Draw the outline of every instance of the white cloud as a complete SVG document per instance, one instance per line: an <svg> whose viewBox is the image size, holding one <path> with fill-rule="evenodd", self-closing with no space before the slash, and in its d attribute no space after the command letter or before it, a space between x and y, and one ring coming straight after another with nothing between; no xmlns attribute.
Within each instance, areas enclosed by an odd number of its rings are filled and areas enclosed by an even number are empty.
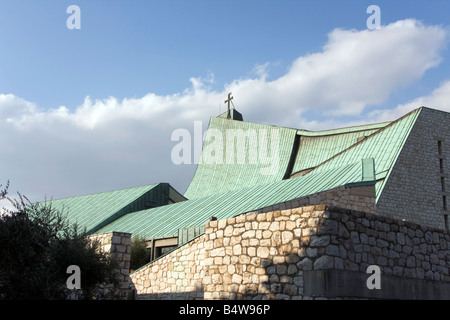
<svg viewBox="0 0 450 320"><path fill-rule="evenodd" d="M338 115L360 115L366 107L382 103L397 89L419 81L427 70L440 64L440 50L445 46L447 34L443 28L436 26L426 26L414 20L403 20L374 31L333 30L322 51L297 58L284 76L271 81L266 80L271 63L256 66L252 72L254 78L240 78L226 85L220 93L210 88L215 76L210 72L206 78L191 78L191 87L182 92L163 96L150 93L140 98L128 98L121 100L111 97L100 100L88 97L73 111L63 106L45 111L33 103L11 94L0 94L0 184L10 178L12 186L36 201L46 196L56 198L166 181L184 191L194 173L195 166L173 165L170 158L171 150L176 143L170 140L173 130L186 127L192 134L194 121L203 121L205 129L210 116L218 115L218 104L224 101L229 91L233 92L234 103L247 121L268 123L298 128L317 129L343 126L357 123L349 121L337 123L333 118ZM431 107L444 105L450 92L450 82L446 82L428 97L419 98L395 109L395 114L426 104ZM366 116L372 120L392 120L393 112L376 111ZM305 118L303 114L312 110L321 112L325 116L321 120Z"/></svg>
<svg viewBox="0 0 450 320"><path fill-rule="evenodd" d="M450 112L450 80L446 80L437 88L432 91L429 95L416 98L404 104L399 104L396 108L388 110L377 110L370 113L368 117L377 121L389 121L398 118L407 113L413 110L422 106L440 110Z"/></svg>
<svg viewBox="0 0 450 320"><path fill-rule="evenodd" d="M244 79L236 81L230 85L230 89L239 98L240 104L251 108L251 115L262 121L275 105L279 115L276 120L284 121L291 119L287 124L298 118L302 112L313 109L323 111L330 115L358 115L369 105L379 104L386 100L393 91L411 84L419 80L429 68L437 66L441 60L440 51L445 46L447 35L443 28L436 26L426 26L416 20L402 20L374 31L365 30L361 31L336 29L329 34L329 40L321 52L299 57L295 60L290 69L285 75L271 82L266 82L264 77L257 79Z"/></svg>
<svg viewBox="0 0 450 320"><path fill-rule="evenodd" d="M11 122L21 117L26 117L31 114L34 114L36 109L34 104L11 94L0 94L0 119L3 119L5 121Z"/></svg>

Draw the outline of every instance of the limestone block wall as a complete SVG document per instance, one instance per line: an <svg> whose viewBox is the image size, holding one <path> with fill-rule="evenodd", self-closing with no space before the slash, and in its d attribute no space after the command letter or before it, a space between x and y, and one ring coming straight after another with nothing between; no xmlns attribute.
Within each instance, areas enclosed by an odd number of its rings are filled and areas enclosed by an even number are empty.
<svg viewBox="0 0 450 320"><path fill-rule="evenodd" d="M448 210L444 208L449 200L450 158L450 114L427 108L423 108L396 162L392 172L388 178L387 183L377 203L377 209L379 214L392 216L393 218L402 219L442 229L449 229Z"/></svg>
<svg viewBox="0 0 450 320"><path fill-rule="evenodd" d="M366 274L367 266L375 264L381 268L382 276L391 279L408 279L428 281L438 285L450 283L450 262L449 258L450 238L447 232L382 216L324 205L317 205L260 213L251 213L224 220L212 221L206 223L205 234L131 274L131 279L139 299L303 299L334 298L315 288L323 278L313 282L308 281L312 272L325 271L346 271L346 277L362 283L356 284L365 290L365 278L360 282L362 274ZM343 282L342 287L334 287L335 297L346 298L364 298L364 292L355 294Z"/></svg>
<svg viewBox="0 0 450 320"><path fill-rule="evenodd" d="M183 246L163 256L151 263L131 273L131 287L134 289L138 299L184 299L188 300L203 299L204 295L202 280L208 269L209 260L207 260L207 249L205 246L205 235L202 235Z"/></svg>
<svg viewBox="0 0 450 320"><path fill-rule="evenodd" d="M101 250L114 256L114 257L118 263L117 275L119 284L118 291L115 295L120 297L118 298L126 299L129 295L129 273L131 257L131 233L115 232L111 232L92 236L89 239L99 241Z"/></svg>
<svg viewBox="0 0 450 320"><path fill-rule="evenodd" d="M341 207L358 211L362 211L372 213L376 213L375 185L358 185L351 187L343 186L300 198L269 206L256 211L254 213L259 213L296 208L303 206L322 204Z"/></svg>

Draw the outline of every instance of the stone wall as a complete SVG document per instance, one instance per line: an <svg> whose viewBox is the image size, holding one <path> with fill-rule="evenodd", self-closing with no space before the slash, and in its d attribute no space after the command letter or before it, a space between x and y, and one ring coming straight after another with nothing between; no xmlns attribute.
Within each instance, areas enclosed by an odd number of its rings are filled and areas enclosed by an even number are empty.
<svg viewBox="0 0 450 320"><path fill-rule="evenodd" d="M256 211L254 213L259 213L296 208L303 206L322 204L341 207L353 210L372 213L376 213L376 201L375 184L356 184L353 186L343 186L300 198L269 206Z"/></svg>
<svg viewBox="0 0 450 320"><path fill-rule="evenodd" d="M205 243L205 234L199 237L137 270L130 274L131 282L132 287L135 291L137 299L204 299L204 292L202 284L202 279L207 271L207 257Z"/></svg>
<svg viewBox="0 0 450 320"><path fill-rule="evenodd" d="M441 298L450 292L449 256L450 240L448 232L369 213L354 211L326 205L317 205L260 213L249 213L225 220L207 222L205 229L205 234L131 274L131 279L139 299L312 299L337 298L410 298L412 285L415 289L419 280L421 288L432 288L428 291L421 289L421 298ZM381 269L381 278L386 281L382 287L389 288L395 281L398 293L385 289L378 290L376 295L366 287L368 265L378 265Z"/></svg>
<svg viewBox="0 0 450 320"><path fill-rule="evenodd" d="M117 275L118 279L118 290L112 295L121 299L125 299L129 298L130 291L129 288L129 280L130 282L129 274L131 255L131 233L114 232L106 233L91 236L90 239L94 241L99 241L101 251L111 254L118 263Z"/></svg>
<svg viewBox="0 0 450 320"><path fill-rule="evenodd" d="M449 197L448 188L450 165L450 132L449 128L450 114L445 112L426 108L422 108L417 120L399 156L377 203L377 210L379 214L391 216L398 219L402 219L442 229L449 229L448 223L445 226L445 218L448 221L448 211L443 209L444 195L446 203ZM438 149L438 141L441 141L441 155ZM441 183L444 182L444 189Z"/></svg>

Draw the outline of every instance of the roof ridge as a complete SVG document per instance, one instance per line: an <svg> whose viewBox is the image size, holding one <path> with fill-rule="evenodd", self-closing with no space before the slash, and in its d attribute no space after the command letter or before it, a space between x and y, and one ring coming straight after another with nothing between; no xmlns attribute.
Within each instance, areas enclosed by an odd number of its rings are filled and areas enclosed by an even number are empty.
<svg viewBox="0 0 450 320"><path fill-rule="evenodd" d="M385 121L387 122L371 123L367 124L331 129L316 131L301 129L297 130L301 132L296 133L303 136L311 137L318 136L335 135L344 134L363 131L379 129L382 129L388 125L392 123L392 121ZM333 131L343 131L334 133Z"/></svg>
<svg viewBox="0 0 450 320"><path fill-rule="evenodd" d="M226 113L226 111L218 116L211 116L209 121L210 123L212 118L225 119L231 121L236 121L248 123L258 125L270 127L281 128L293 130L300 131L300 133L312 133L310 134L320 133L328 131L333 131L349 129L355 129L357 130L346 131L342 133L361 131L373 129L380 128L380 129L391 123L393 121L388 121L356 125L331 129L321 130L316 131L312 130L303 129L296 127L281 126L279 125L263 123L249 121L241 120L227 119L220 116ZM361 128L363 127L370 127L368 128Z"/></svg>
<svg viewBox="0 0 450 320"><path fill-rule="evenodd" d="M411 111L399 118L391 122L387 125L374 132L368 136L364 139L360 140L343 150L334 155L333 156L314 167L311 171L306 174L308 174L314 171L318 168L329 162L344 153L360 144L364 143L378 134L385 131L386 130L399 122L405 118L410 116L414 113L417 113L421 111L422 107L420 107ZM291 176L296 173L295 171Z"/></svg>
<svg viewBox="0 0 450 320"><path fill-rule="evenodd" d="M78 198L96 195L106 194L107 193L120 191L129 190L147 187L151 187L149 186L155 187L160 184L164 184L162 183L157 183L155 184L144 185L127 188L116 189L107 191L91 193L77 196L68 197L64 198L54 199L37 202L38 203L46 202L48 201L52 201L65 200Z"/></svg>

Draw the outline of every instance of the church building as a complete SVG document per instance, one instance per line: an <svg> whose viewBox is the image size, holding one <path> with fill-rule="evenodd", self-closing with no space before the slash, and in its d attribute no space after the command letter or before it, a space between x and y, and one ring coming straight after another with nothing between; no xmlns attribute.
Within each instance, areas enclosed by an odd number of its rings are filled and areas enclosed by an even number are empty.
<svg viewBox="0 0 450 320"><path fill-rule="evenodd" d="M319 297L324 298L411 298L408 287L419 288L423 294L412 298L449 298L450 279L448 199L450 195L450 113L424 107L420 107L393 121L320 131L311 131L249 122L234 108L216 117L210 118L200 161L185 193L181 194L169 184L152 181L150 185L51 201L52 207L65 210L70 220L87 229L92 236L117 233L142 236L147 240L150 263L131 273L129 283L135 298L161 299L168 298L197 299L299 299ZM381 268L382 289L366 291L365 272L370 264ZM407 279L400 292L385 292L397 279ZM339 289L338 282L344 280L355 288Z"/></svg>

